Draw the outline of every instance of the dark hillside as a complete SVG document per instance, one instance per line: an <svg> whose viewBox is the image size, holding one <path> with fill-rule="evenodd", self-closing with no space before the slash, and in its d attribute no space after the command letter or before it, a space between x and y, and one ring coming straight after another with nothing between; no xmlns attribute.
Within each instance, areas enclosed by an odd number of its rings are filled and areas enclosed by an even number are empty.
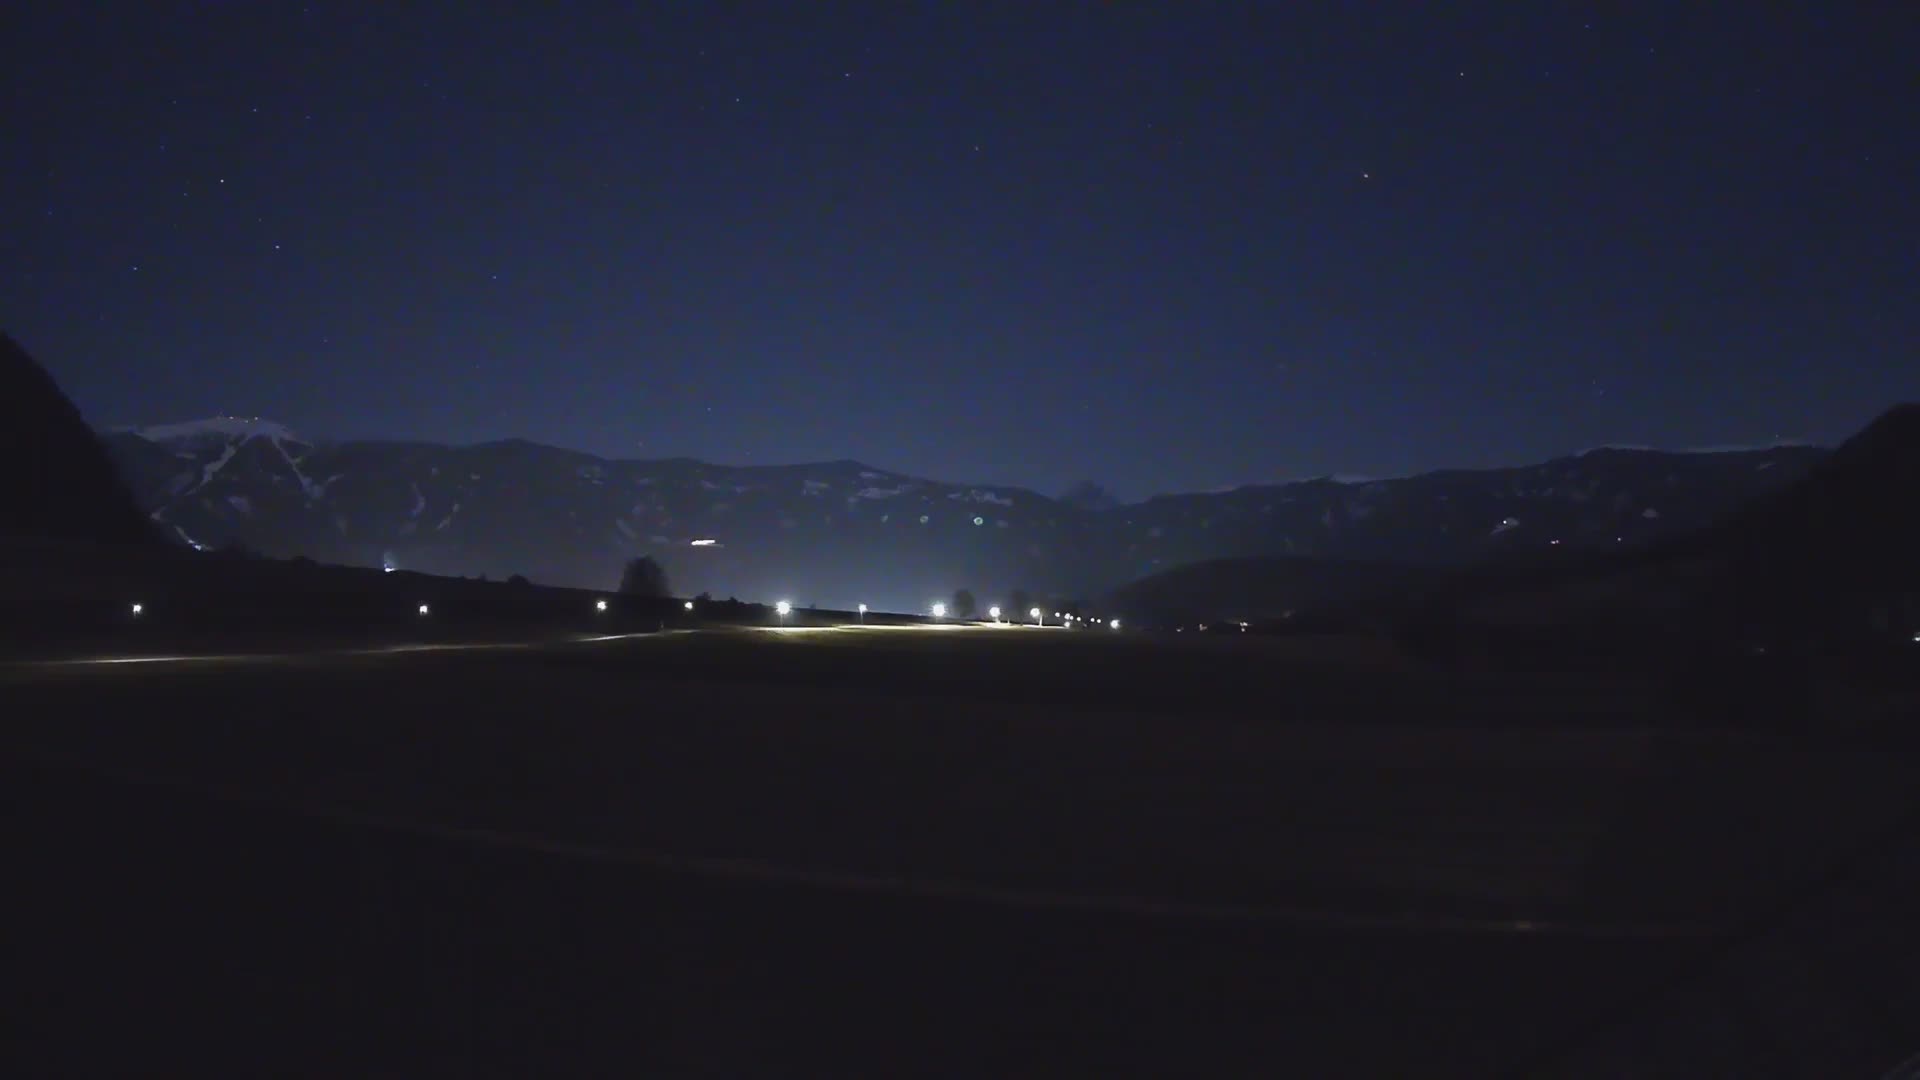
<svg viewBox="0 0 1920 1080"><path fill-rule="evenodd" d="M49 375L16 341L0 332L0 460L6 461L5 479L0 481L0 535L119 544L147 545L157 542L157 535L128 492L115 465L92 430Z"/></svg>

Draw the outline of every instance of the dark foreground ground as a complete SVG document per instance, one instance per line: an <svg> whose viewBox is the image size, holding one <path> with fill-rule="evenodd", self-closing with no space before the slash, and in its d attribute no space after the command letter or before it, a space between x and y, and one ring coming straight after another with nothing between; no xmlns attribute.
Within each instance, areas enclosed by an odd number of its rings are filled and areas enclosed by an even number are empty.
<svg viewBox="0 0 1920 1080"><path fill-rule="evenodd" d="M19 665L3 672L12 918L5 921L24 1075L167 1073L273 1075L1220 1073L1335 1076L1536 1074L1576 1069L1595 1046L1659 1074L1665 1035L1622 1044L1666 1001L1773 926L1804 915L1840 873L1911 824L1920 765L1883 747L1675 727L1655 694L1632 685L1422 672L1355 646L1225 639L1174 646L1063 631L894 629L676 634L526 648L451 649L129 664ZM1786 1075L1870 1075L1912 1050L1898 1004L1876 989L1847 1007L1849 1060L1758 1054Z"/></svg>

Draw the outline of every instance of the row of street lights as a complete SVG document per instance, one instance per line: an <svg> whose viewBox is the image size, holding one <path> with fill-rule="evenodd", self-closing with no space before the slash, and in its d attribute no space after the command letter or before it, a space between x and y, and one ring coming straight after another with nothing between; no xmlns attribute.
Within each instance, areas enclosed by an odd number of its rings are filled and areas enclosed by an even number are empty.
<svg viewBox="0 0 1920 1080"><path fill-rule="evenodd" d="M792 612L791 601L781 600L775 604L775 612L783 622ZM935 619L944 619L947 614L947 605L943 602L936 602L931 605L931 613ZM132 602L129 607L130 615L135 618L142 616L146 610L142 602ZM1028 615L1038 625L1045 625L1042 609L1036 607L1029 610ZM609 601L603 597L594 601L594 610L604 614L609 610ZM989 615L996 623L1002 618L1002 609L997 605L989 608ZM420 603L417 608L418 617L428 617L431 612L430 604ZM861 603L856 606L859 618L862 624L869 609L867 604ZM1055 612L1055 618L1061 618L1070 625L1077 617L1070 614L1063 616ZM691 612L695 607L694 601L688 600L683 603L684 610ZM1110 628L1117 631L1120 627L1120 620L1116 618L1109 621Z"/></svg>

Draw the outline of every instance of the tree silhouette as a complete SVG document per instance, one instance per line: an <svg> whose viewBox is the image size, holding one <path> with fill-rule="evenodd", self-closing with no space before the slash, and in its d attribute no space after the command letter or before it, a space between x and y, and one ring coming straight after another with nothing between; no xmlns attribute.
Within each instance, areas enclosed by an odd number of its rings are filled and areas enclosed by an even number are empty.
<svg viewBox="0 0 1920 1080"><path fill-rule="evenodd" d="M639 556L629 561L625 567L619 589L621 595L655 598L665 597L670 593L666 571L650 556Z"/></svg>
<svg viewBox="0 0 1920 1080"><path fill-rule="evenodd" d="M977 610L977 602L970 590L965 588L960 588L954 592L951 602L951 614L957 618L966 619L974 618Z"/></svg>

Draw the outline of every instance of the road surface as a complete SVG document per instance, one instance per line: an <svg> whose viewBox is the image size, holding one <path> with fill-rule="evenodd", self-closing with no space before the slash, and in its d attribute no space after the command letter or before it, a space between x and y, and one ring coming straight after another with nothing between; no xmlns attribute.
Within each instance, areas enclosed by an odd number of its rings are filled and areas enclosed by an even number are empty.
<svg viewBox="0 0 1920 1080"><path fill-rule="evenodd" d="M1177 647L1086 633L924 628L714 632L536 643L5 667L10 785L28 809L17 850L31 918L24 969L41 987L35 1051L101 1065L140 1060L224 1071L645 1071L734 1074L828 1069L961 1075L1038 1069L1488 1075L1530 1064L1716 950L1775 900L1815 879L1915 801L1911 761L1729 733L1659 731L1656 704L1629 688L1399 671L1377 658L1230 640Z"/></svg>

